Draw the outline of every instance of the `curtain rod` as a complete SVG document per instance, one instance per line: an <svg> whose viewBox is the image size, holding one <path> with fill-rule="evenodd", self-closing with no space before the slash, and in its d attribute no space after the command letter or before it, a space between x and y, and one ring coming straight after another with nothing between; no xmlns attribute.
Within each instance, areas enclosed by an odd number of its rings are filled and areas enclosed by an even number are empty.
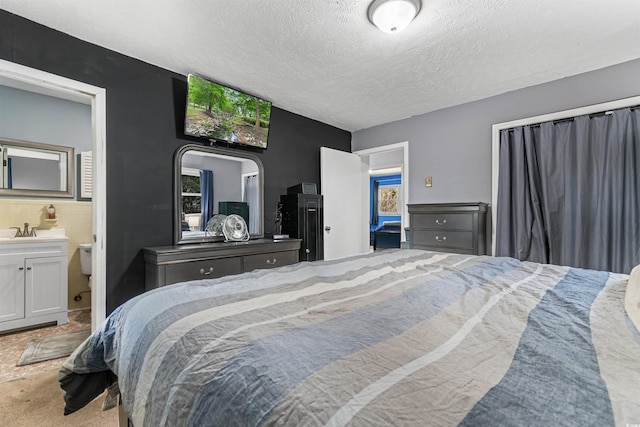
<svg viewBox="0 0 640 427"><path fill-rule="evenodd" d="M589 118L591 118L608 115L612 115L617 110L607 110L599 112L588 114ZM575 117L566 117L568 118L553 120L552 122L554 125L566 122L570 122L574 121ZM640 108L640 104L633 106L620 108L619 110L626 109L628 108L631 112L639 108ZM543 123L535 123L526 126L534 127L538 127ZM513 130L513 128L509 128L508 130Z"/></svg>

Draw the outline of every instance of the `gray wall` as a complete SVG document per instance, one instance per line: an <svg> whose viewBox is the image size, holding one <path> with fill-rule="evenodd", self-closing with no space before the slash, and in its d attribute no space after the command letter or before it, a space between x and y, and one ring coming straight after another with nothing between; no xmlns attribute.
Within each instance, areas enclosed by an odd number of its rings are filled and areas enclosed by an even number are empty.
<svg viewBox="0 0 640 427"><path fill-rule="evenodd" d="M409 142L409 203L428 203L478 201L491 202L491 136L493 124L565 110L640 95L640 59L587 73L507 93L481 100L358 131L352 134L352 151L360 150L405 141ZM424 185L424 176L433 176L433 187L427 189Z"/></svg>
<svg viewBox="0 0 640 427"><path fill-rule="evenodd" d="M92 147L92 130L91 107L88 105L0 85L0 137L26 141L74 147L77 154L83 151L90 151Z"/></svg>
<svg viewBox="0 0 640 427"><path fill-rule="evenodd" d="M394 150L386 152L379 153L375 153L369 156L369 170L378 169L392 167L396 167L404 162L404 155L403 150Z"/></svg>
<svg viewBox="0 0 640 427"><path fill-rule="evenodd" d="M183 157L182 165L185 167L212 171L214 175L213 179L214 183L214 211L218 213L218 203L221 201L242 201L242 162L205 156L198 156L190 155L188 151Z"/></svg>
<svg viewBox="0 0 640 427"><path fill-rule="evenodd" d="M30 190L35 189L56 191L60 191L60 173L59 162L55 160L51 160L17 157L11 157L11 176L13 189L25 189Z"/></svg>
<svg viewBox="0 0 640 427"><path fill-rule="evenodd" d="M92 128L91 107L84 104L3 85L0 85L0 137L24 141L74 147L76 156L74 176L77 177L78 159L80 152L92 150ZM41 161L39 167L34 167L36 161L31 159L26 167L20 167L24 160L14 159L12 167L13 189L25 189L60 190L58 183L60 179L57 163ZM80 199L80 191L76 188L75 199Z"/></svg>

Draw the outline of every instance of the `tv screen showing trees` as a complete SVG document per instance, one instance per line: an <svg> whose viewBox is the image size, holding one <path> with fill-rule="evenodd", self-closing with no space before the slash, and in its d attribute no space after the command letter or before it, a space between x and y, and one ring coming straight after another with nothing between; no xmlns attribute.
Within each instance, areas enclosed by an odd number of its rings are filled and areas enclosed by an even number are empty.
<svg viewBox="0 0 640 427"><path fill-rule="evenodd" d="M185 118L185 134L209 139L266 148L267 144L270 120L271 103L266 101L194 75L188 75L188 95Z"/></svg>

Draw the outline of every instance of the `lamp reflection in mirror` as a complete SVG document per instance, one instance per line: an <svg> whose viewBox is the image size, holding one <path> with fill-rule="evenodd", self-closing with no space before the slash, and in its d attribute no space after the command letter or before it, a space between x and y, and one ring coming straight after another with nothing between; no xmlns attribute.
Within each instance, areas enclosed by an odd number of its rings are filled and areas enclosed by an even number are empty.
<svg viewBox="0 0 640 427"><path fill-rule="evenodd" d="M371 4L368 10L368 16L370 21L383 32L393 34L397 33L406 28L409 24L417 15L421 8L421 4L420 0L374 0Z"/></svg>

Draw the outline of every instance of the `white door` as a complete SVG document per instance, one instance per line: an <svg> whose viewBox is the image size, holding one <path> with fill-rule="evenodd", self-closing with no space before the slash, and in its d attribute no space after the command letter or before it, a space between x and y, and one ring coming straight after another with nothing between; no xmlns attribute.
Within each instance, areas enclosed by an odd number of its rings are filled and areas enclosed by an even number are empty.
<svg viewBox="0 0 640 427"><path fill-rule="evenodd" d="M355 154L337 150L321 147L321 192L323 196L324 244L324 259L334 259L357 254L369 252L368 225L368 166L367 161Z"/></svg>

